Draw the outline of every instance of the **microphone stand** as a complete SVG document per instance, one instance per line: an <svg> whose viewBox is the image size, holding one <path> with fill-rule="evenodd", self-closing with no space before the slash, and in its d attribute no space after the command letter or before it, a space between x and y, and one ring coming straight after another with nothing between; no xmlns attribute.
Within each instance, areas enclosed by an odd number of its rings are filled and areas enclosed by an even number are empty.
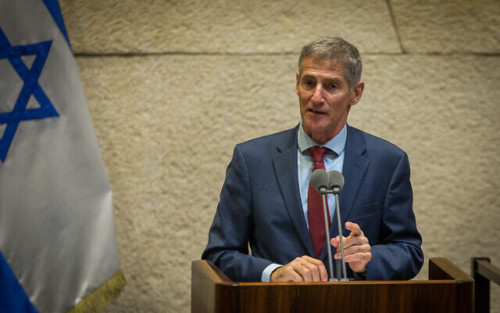
<svg viewBox="0 0 500 313"><path fill-rule="evenodd" d="M329 263L330 277L329 281L336 281L338 280L333 277L333 265L331 248L329 232L329 226L328 224L329 218L326 205L326 201L327 195L326 188L322 187L321 190L322 199L324 216L326 237L328 242L327 243L328 261Z"/></svg>
<svg viewBox="0 0 500 313"><path fill-rule="evenodd" d="M337 224L339 232L339 237L341 254L342 276L339 281L348 281L346 269L344 250L343 239L341 221L339 203L339 190L336 188L333 189L336 191L332 192L335 194L336 206L336 208Z"/></svg>
<svg viewBox="0 0 500 313"><path fill-rule="evenodd" d="M328 189L324 187L321 187L320 190L322 197L324 215L326 236L327 238L327 248L329 265L330 273L330 277L329 281L348 281L346 269L344 251L342 230L341 223L340 211L339 206L339 196L340 188L335 185L332 189ZM326 198L328 193L335 194L335 210L337 218L337 223L339 231L339 236L341 255L341 260L342 274L341 276L338 260L337 263L337 277L336 280L333 276L333 265L331 247L330 241L328 220L329 220L326 203Z"/></svg>

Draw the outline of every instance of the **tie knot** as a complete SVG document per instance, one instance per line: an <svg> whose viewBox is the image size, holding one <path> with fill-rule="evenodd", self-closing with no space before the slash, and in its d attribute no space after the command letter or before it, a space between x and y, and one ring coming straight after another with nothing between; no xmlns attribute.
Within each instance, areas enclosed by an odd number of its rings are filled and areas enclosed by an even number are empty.
<svg viewBox="0 0 500 313"><path fill-rule="evenodd" d="M328 149L329 148L323 147L315 146L308 149L308 150L312 157L314 162L316 163L317 162L323 163L324 156Z"/></svg>

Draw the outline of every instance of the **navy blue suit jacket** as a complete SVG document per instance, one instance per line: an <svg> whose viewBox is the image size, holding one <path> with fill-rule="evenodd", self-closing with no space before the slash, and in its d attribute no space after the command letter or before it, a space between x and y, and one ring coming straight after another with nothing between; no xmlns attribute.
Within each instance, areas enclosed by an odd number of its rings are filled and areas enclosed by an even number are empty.
<svg viewBox="0 0 500 313"><path fill-rule="evenodd" d="M232 160L228 166L219 204L209 234L209 241L201 258L211 261L234 281L260 281L263 270L271 263L287 264L297 257L314 254L300 199L297 170L297 127L289 130L252 140L236 145ZM412 193L409 163L406 153L391 143L348 126L343 173L345 184L339 196L340 207L344 237L350 233L345 230L345 222L350 221L360 225L372 248L372 258L367 267L367 280L389 280L414 278L423 264L423 254L420 247L421 241L412 207ZM338 235L337 223L332 223L331 238ZM327 250L325 245L321 257L327 269ZM348 269L348 277L354 274Z"/></svg>

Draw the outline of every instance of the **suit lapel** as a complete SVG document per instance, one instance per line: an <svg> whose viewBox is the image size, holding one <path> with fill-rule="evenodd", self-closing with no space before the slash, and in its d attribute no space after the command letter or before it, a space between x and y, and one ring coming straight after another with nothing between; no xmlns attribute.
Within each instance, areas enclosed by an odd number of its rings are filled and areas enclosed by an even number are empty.
<svg viewBox="0 0 500 313"><path fill-rule="evenodd" d="M273 161L276 177L279 184L280 191L286 205L286 208L299 237L303 244L304 250L310 255L314 255L314 252L308 229L305 221L298 184L297 153L298 148L297 139L297 133L298 127L296 127L287 140L277 145L277 154L273 157Z"/></svg>
<svg viewBox="0 0 500 313"><path fill-rule="evenodd" d="M368 168L369 160L366 154L366 144L360 131L352 127L348 126L347 142L346 142L344 163L342 172L345 180L345 183L343 188L339 195L339 201L341 216L341 223L343 229L353 207L358 193ZM339 234L336 219L335 215L330 234L333 238Z"/></svg>

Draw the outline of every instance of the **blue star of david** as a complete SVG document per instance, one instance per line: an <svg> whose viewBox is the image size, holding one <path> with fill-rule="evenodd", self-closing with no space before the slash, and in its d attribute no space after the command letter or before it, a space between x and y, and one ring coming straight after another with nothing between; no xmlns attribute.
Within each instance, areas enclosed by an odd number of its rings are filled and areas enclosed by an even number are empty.
<svg viewBox="0 0 500 313"><path fill-rule="evenodd" d="M7 59L24 83L13 109L11 112L4 113L0 113L0 125L7 124L3 135L0 139L0 160L4 162L17 130L21 121L43 119L53 117L59 117L58 113L41 87L38 82L39 77L44 66L53 41L46 41L38 43L19 46L12 46L0 27L0 59ZM29 55L34 55L36 56L31 67L29 69L20 57ZM39 108L27 108L28 102L32 95L39 103ZM6 101L5 99L0 98L0 101Z"/></svg>

